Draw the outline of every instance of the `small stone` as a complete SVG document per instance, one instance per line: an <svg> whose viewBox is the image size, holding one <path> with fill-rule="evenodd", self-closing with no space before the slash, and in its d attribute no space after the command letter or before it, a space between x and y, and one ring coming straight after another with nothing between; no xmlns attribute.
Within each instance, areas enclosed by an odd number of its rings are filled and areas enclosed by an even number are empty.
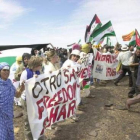
<svg viewBox="0 0 140 140"><path fill-rule="evenodd" d="M87 133L91 136L97 137L98 133L99 132L93 131L89 132L91 133Z"/></svg>
<svg viewBox="0 0 140 140"><path fill-rule="evenodd" d="M96 123L95 125L96 127L100 127L100 123Z"/></svg>
<svg viewBox="0 0 140 140"><path fill-rule="evenodd" d="M113 103L108 103L110 104L105 104L105 107L109 107L113 106Z"/></svg>

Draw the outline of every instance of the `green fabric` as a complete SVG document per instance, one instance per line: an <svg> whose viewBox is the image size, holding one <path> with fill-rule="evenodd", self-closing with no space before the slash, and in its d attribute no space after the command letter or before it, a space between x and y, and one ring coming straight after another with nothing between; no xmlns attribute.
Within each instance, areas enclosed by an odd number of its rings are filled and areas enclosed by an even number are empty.
<svg viewBox="0 0 140 140"><path fill-rule="evenodd" d="M6 62L11 66L15 61L16 63L16 57L14 56L9 57L11 56L7 57L0 57L0 62Z"/></svg>
<svg viewBox="0 0 140 140"><path fill-rule="evenodd" d="M93 34L90 36L94 38L106 30L110 27L112 26L112 24L110 20L109 22L104 25L93 33ZM114 31L114 33L115 33L115 32Z"/></svg>

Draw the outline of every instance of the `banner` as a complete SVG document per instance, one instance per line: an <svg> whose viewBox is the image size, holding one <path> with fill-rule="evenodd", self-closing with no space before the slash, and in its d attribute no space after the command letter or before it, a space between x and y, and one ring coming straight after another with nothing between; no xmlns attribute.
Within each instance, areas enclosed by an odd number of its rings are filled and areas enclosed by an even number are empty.
<svg viewBox="0 0 140 140"><path fill-rule="evenodd" d="M117 55L116 54L106 53L100 53L99 50L98 52L96 48L94 48L94 56L95 54L94 59L95 57L94 61L94 65L93 72L94 78L96 78L102 80L109 80L116 79L119 75L120 74L116 72L116 68L118 64L118 61L116 59Z"/></svg>
<svg viewBox="0 0 140 140"><path fill-rule="evenodd" d="M63 70L62 69L53 72L49 75L44 74L40 75L36 78L32 78L26 81L25 85L26 93L27 109L30 126L34 140L37 140L42 133L43 135L44 128L48 128L53 124L57 122L61 121L74 115L76 110L76 108L80 102L80 91L79 80L74 69L72 67L71 69L67 69Z"/></svg>
<svg viewBox="0 0 140 140"><path fill-rule="evenodd" d="M80 82L84 79L86 79L90 77L91 73L92 63L93 57L93 53L88 53L90 54L87 54L81 58L80 57L80 61L82 61L81 68L79 76L79 82Z"/></svg>

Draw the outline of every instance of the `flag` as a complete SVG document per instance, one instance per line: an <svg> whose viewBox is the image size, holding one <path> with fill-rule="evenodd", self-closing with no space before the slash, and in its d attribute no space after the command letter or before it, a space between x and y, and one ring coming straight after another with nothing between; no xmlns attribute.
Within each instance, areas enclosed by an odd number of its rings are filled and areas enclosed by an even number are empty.
<svg viewBox="0 0 140 140"><path fill-rule="evenodd" d="M140 46L140 37L138 31L135 29L133 36L131 36L131 39L129 43L129 46L134 46L135 45Z"/></svg>
<svg viewBox="0 0 140 140"><path fill-rule="evenodd" d="M111 40L108 36L107 38L106 43L108 46L111 46Z"/></svg>
<svg viewBox="0 0 140 140"><path fill-rule="evenodd" d="M88 42L90 35L90 28L87 24L85 35L85 42Z"/></svg>
<svg viewBox="0 0 140 140"><path fill-rule="evenodd" d="M135 28L136 38L136 45L140 47L140 37L138 32Z"/></svg>
<svg viewBox="0 0 140 140"><path fill-rule="evenodd" d="M102 24L100 20L96 14L95 14L89 26L86 27L85 38L85 42L89 42L90 35L102 26Z"/></svg>
<svg viewBox="0 0 140 140"><path fill-rule="evenodd" d="M129 46L133 46L136 45L136 36L135 31L132 37L131 35L131 38L129 42Z"/></svg>
<svg viewBox="0 0 140 140"><path fill-rule="evenodd" d="M123 41L130 41L135 32L136 31L132 31L132 32L126 35L123 35L122 37Z"/></svg>
<svg viewBox="0 0 140 140"><path fill-rule="evenodd" d="M97 42L102 39L109 36L116 36L115 32L112 25L111 21L108 22L104 25L91 34L90 39L90 41L97 41Z"/></svg>

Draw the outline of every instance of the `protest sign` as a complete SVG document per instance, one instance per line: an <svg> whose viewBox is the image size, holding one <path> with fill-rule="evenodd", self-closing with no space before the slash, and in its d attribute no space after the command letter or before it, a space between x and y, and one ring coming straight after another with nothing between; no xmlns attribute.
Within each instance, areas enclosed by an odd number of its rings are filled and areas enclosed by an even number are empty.
<svg viewBox="0 0 140 140"><path fill-rule="evenodd" d="M39 136L43 133L44 129L49 127L53 124L57 122L61 121L74 115L76 110L76 108L80 102L80 90L79 81L77 76L75 70L71 68L72 69L67 69L63 70L61 69L57 71L52 72L50 75L46 74L39 75L37 78L32 78L27 81L25 85L26 91L26 95L27 107L28 117L32 134L35 140L39 138Z"/></svg>
<svg viewBox="0 0 140 140"><path fill-rule="evenodd" d="M94 48L94 57L95 55L94 63L93 74L94 78L97 78L101 80L109 80L116 79L119 75L120 74L116 72L116 68L118 64L118 62L116 58L117 56L116 54L106 53L100 53L99 50L98 52L96 48Z"/></svg>
<svg viewBox="0 0 140 140"><path fill-rule="evenodd" d="M79 79L80 83L83 79L85 79L89 78L91 74L91 70L93 57L93 53L88 53L90 54L86 54L83 58L80 59L81 63L82 61L81 68L79 75Z"/></svg>

